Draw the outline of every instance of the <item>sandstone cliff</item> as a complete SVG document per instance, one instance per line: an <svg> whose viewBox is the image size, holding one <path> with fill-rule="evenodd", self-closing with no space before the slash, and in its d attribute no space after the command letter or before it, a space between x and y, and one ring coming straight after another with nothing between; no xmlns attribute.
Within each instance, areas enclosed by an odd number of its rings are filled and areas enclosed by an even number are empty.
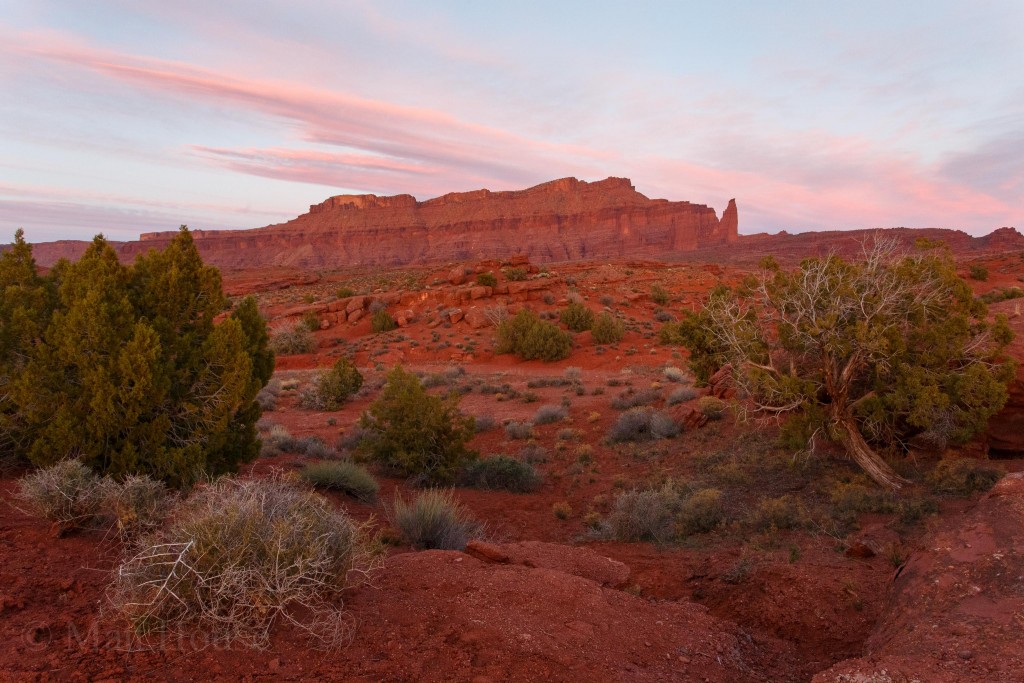
<svg viewBox="0 0 1024 683"><path fill-rule="evenodd" d="M222 267L290 266L326 268L356 265L391 265L507 257L521 254L536 262L664 256L736 241L739 221L734 200L719 219L713 209L703 205L648 198L635 190L628 178L613 178L591 183L565 178L520 191L492 192L485 190L450 194L421 202L411 196L339 195L311 207L309 212L285 223L252 230L192 232L206 261ZM162 246L174 233L151 233L119 248L128 260L147 249Z"/></svg>

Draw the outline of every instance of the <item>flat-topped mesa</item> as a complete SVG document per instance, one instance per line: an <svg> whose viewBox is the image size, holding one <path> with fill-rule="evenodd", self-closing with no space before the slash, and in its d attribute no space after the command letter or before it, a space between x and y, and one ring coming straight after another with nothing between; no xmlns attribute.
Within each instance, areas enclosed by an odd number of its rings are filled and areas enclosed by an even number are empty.
<svg viewBox="0 0 1024 683"><path fill-rule="evenodd" d="M537 262L616 258L664 258L702 248L731 243L739 237L736 204L732 200L720 219L711 207L683 201L653 200L636 191L629 178L613 178L590 183L567 177L522 190L493 192L485 189L444 195L420 202L410 195L338 195L311 206L309 212L287 222L258 229L237 231L193 231L193 236L206 261L222 267L291 266L327 268L356 265L398 265L476 259L505 258L522 254ZM128 259L173 237L173 232L143 234L139 242L126 244L121 253Z"/></svg>

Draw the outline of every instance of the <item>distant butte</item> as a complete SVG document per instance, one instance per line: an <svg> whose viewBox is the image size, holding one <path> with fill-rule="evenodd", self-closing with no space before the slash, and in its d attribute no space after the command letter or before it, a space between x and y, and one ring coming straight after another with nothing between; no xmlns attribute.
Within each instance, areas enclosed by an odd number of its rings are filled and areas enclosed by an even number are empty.
<svg viewBox="0 0 1024 683"><path fill-rule="evenodd" d="M730 201L720 220L714 209L704 205L650 198L636 191L629 179L612 178L590 183L566 177L523 190L496 192L485 190L450 194L420 202L412 196L338 195L310 207L310 211L288 222L250 230L194 230L193 235L205 261L227 269L273 266L327 268L382 265L393 266L463 260L525 256L535 263L588 259L659 258L712 246L723 246L738 239L738 221L735 201ZM138 241L115 245L126 260L169 241L174 232L144 233ZM74 257L77 244L52 242L55 255ZM51 250L40 244L36 258L45 265Z"/></svg>

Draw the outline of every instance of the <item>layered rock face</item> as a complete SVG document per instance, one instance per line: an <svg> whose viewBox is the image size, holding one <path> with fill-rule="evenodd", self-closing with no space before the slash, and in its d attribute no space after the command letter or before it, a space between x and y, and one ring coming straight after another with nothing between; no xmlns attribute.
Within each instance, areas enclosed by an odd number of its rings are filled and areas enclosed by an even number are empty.
<svg viewBox="0 0 1024 683"><path fill-rule="evenodd" d="M205 261L221 267L236 268L263 266L336 267L358 265L393 265L506 257L524 255L534 262L633 257L657 258L736 241L738 234L738 217L734 199L719 219L712 208L703 205L648 198L635 190L629 179L613 178L591 183L568 177L521 191L493 192L486 190L449 194L419 203L411 194L383 197L372 195L340 195L310 207L310 211L287 223L240 231L193 231L193 235ZM128 259L167 242L175 233L144 233L139 242L123 244L119 251Z"/></svg>

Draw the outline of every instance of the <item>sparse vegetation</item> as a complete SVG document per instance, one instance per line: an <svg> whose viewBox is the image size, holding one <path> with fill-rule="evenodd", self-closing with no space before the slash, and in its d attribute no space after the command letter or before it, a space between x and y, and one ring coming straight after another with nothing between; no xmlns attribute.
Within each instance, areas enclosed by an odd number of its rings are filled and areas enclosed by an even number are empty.
<svg viewBox="0 0 1024 683"><path fill-rule="evenodd" d="M317 342L307 326L300 322L275 329L270 338L269 347L275 354L284 355L305 354L314 352L317 347Z"/></svg>
<svg viewBox="0 0 1024 683"><path fill-rule="evenodd" d="M550 424L564 420L568 416L568 412L565 407L556 405L544 405L539 408L535 414L533 420L533 425L543 425Z"/></svg>
<svg viewBox="0 0 1024 683"><path fill-rule="evenodd" d="M307 464L301 471L301 477L307 482L316 487L337 490L365 502L372 502L376 497L379 490L379 484L365 468L351 461L341 460L339 461L324 461Z"/></svg>
<svg viewBox="0 0 1024 683"><path fill-rule="evenodd" d="M474 488L487 489L499 489L517 493L528 493L537 489L541 482L541 477L532 466L514 458L503 455L495 455L477 461L467 466L460 480L461 485Z"/></svg>
<svg viewBox="0 0 1024 683"><path fill-rule="evenodd" d="M309 409L325 411L331 411L338 410L344 402L359 391L363 384L363 376L358 370L345 356L336 361L330 370L319 373L313 381L312 386L300 394L299 401L302 406Z"/></svg>
<svg viewBox="0 0 1024 683"><path fill-rule="evenodd" d="M553 324L542 320L528 309L523 309L514 317L506 320L497 327L498 340L496 349L497 353L512 353L526 360L538 359L548 361L560 360L569 356L572 349L572 339L570 335Z"/></svg>
<svg viewBox="0 0 1024 683"><path fill-rule="evenodd" d="M568 329L575 332L582 332L591 329L594 322L595 316L591 310L581 303L573 302L560 312L559 317L560 321L567 326Z"/></svg>
<svg viewBox="0 0 1024 683"><path fill-rule="evenodd" d="M375 333L389 332L397 328L397 323L387 310L381 309L372 314L371 319L371 330Z"/></svg>
<svg viewBox="0 0 1024 683"><path fill-rule="evenodd" d="M1005 474L1003 470L981 461L971 458L941 459L927 477L927 482L935 493L966 497L978 492L984 492L993 487Z"/></svg>
<svg viewBox="0 0 1024 683"><path fill-rule="evenodd" d="M73 459L67 459L37 470L25 476L18 481L17 499L33 514L56 524L61 532L93 525L101 513L105 495L102 479L80 461Z"/></svg>
<svg viewBox="0 0 1024 683"><path fill-rule="evenodd" d="M697 390L691 387L679 387L671 392L666 400L667 405L671 406L687 402L696 398L698 394Z"/></svg>
<svg viewBox="0 0 1024 683"><path fill-rule="evenodd" d="M677 435L680 430L671 417L650 407L638 407L627 410L619 416L609 433L609 440L613 442L631 442L671 438Z"/></svg>
<svg viewBox="0 0 1024 683"><path fill-rule="evenodd" d="M492 272L488 272L486 273L481 273L476 276L476 284L480 286L493 287L497 287L497 278Z"/></svg>
<svg viewBox="0 0 1024 683"><path fill-rule="evenodd" d="M392 523L398 528L404 541L418 549L463 550L468 542L482 531L481 525L460 505L456 501L451 490L432 489L418 493L409 503L400 496L395 498L390 514Z"/></svg>
<svg viewBox="0 0 1024 683"><path fill-rule="evenodd" d="M527 269L523 267L512 267L504 270L504 274L507 280L512 281L522 281L527 279L528 273Z"/></svg>
<svg viewBox="0 0 1024 683"><path fill-rule="evenodd" d="M667 305L670 299L669 294L662 286L656 284L651 287L650 295L653 302L660 305Z"/></svg>
<svg viewBox="0 0 1024 683"><path fill-rule="evenodd" d="M506 436L511 440L526 439L533 437L533 431L532 424L525 422L520 422L512 421L505 425Z"/></svg>
<svg viewBox="0 0 1024 683"><path fill-rule="evenodd" d="M225 644L240 642L257 648L267 645L273 625L283 618L326 645L336 645L347 636L352 625L330 601L369 566L361 530L344 511L336 509L320 496L279 479L240 480L228 477L197 487L166 527L147 539L121 562L108 595L115 613L125 620L140 638L167 631L185 638L195 629L211 635L214 641ZM290 610L301 605L301 616L297 618Z"/></svg>
<svg viewBox="0 0 1024 683"><path fill-rule="evenodd" d="M170 492L164 484L145 475L130 475L120 482L105 480L103 487L103 509L113 517L119 534L122 538L132 540L156 530L170 514L177 497Z"/></svg>
<svg viewBox="0 0 1024 683"><path fill-rule="evenodd" d="M971 265L969 268L969 277L974 280L979 281L987 281L989 274L988 268L982 265Z"/></svg>
<svg viewBox="0 0 1024 683"><path fill-rule="evenodd" d="M622 323L606 311L598 315L591 326L591 332L592 340L597 344L615 344L619 342L623 339L625 333L625 329Z"/></svg>
<svg viewBox="0 0 1024 683"><path fill-rule="evenodd" d="M476 453L465 446L474 433L473 417L463 417L458 410L458 393L444 398L433 396L426 392L416 375L406 372L399 366L388 372L386 383L379 397L362 416L359 424L366 432L359 445L359 453L392 471L428 484L450 483L464 464L476 458Z"/></svg>

